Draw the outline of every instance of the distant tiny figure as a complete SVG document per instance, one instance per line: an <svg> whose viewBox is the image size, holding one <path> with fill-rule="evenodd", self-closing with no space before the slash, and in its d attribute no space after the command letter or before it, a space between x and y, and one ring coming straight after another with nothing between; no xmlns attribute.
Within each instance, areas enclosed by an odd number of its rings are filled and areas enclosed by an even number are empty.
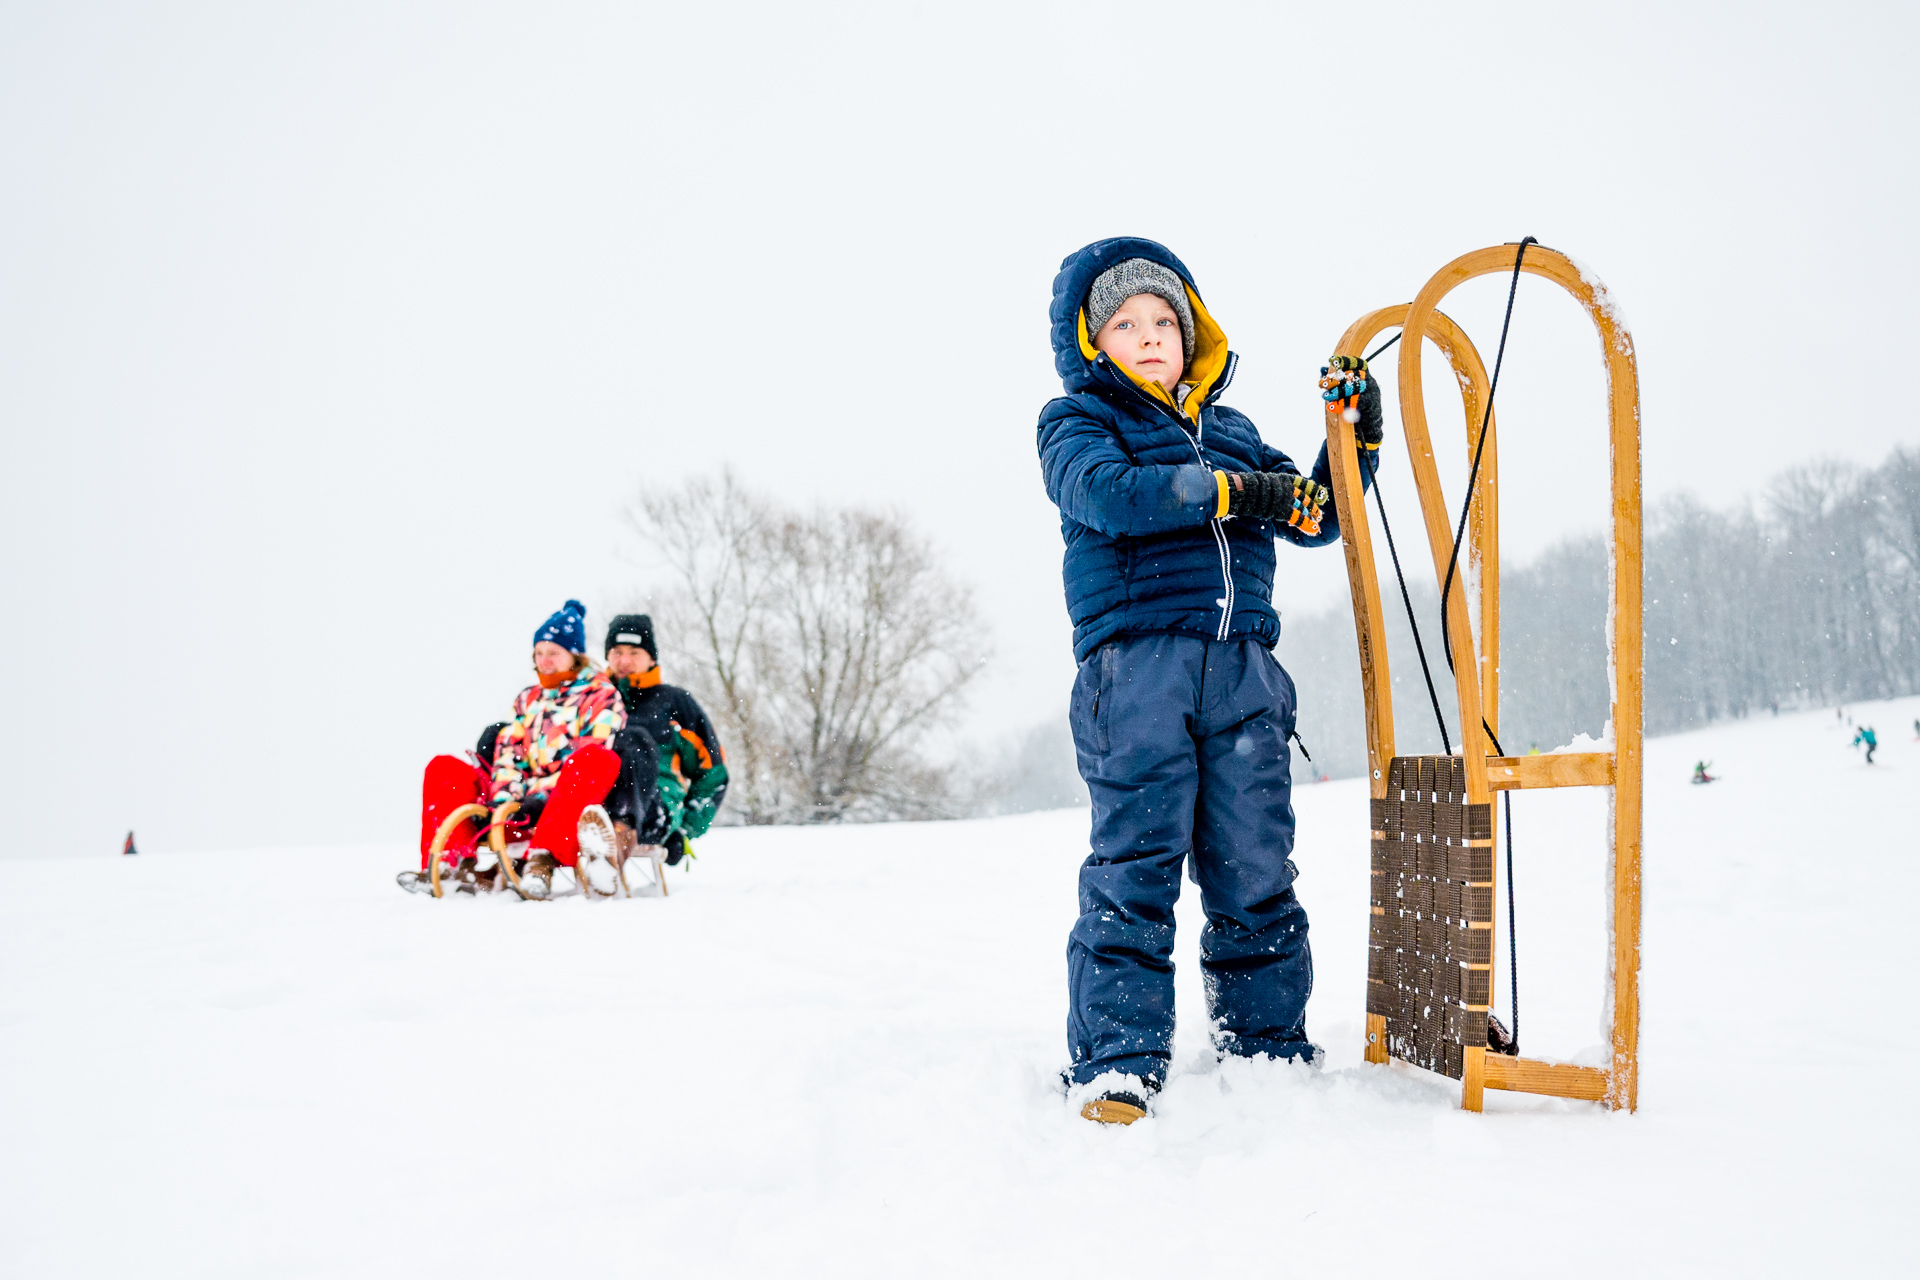
<svg viewBox="0 0 1920 1280"><path fill-rule="evenodd" d="M1920 717L1917 717L1914 721L1915 739L1920 742Z"/></svg>
<svg viewBox="0 0 1920 1280"><path fill-rule="evenodd" d="M127 834L123 845L122 856L131 856L136 855L138 851L135 842L134 832L130 830Z"/></svg>
<svg viewBox="0 0 1920 1280"><path fill-rule="evenodd" d="M1708 772L1711 762L1701 761L1696 763L1691 782L1695 785L1709 784L1715 781L1716 777Z"/></svg>
<svg viewBox="0 0 1920 1280"><path fill-rule="evenodd" d="M1869 726L1862 725L1857 731L1851 745L1858 747L1864 745L1866 750L1866 763L1872 765L1874 753L1877 748L1877 738L1873 729Z"/></svg>

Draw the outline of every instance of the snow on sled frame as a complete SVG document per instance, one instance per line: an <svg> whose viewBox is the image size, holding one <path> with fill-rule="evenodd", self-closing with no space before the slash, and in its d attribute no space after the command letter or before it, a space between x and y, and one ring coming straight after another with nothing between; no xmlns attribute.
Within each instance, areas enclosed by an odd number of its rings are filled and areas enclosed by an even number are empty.
<svg viewBox="0 0 1920 1280"><path fill-rule="evenodd" d="M1467 557L1477 571L1479 642L1476 646L1462 564L1443 619L1455 664L1461 754L1455 757L1397 757L1382 604L1359 469L1351 446L1352 428L1333 404L1326 415L1333 489L1351 587L1364 695L1373 817L1373 896L1365 1059L1382 1064L1392 1055L1434 1066L1462 1080L1462 1108L1479 1111L1487 1088L1597 1101L1629 1112L1637 1107L1643 761L1642 508L1637 372L1632 339L1602 284L1560 252L1529 243L1520 269L1558 284L1584 307L1598 330L1607 376L1610 444L1609 679L1613 741L1605 751L1510 757L1491 757L1482 719L1498 738L1500 626L1497 439L1485 366L1466 335L1437 306L1458 285L1483 275L1514 272L1519 245L1509 244L1465 253L1434 275L1411 303L1374 310L1352 324L1333 354L1359 357L1382 330L1401 327L1398 379L1402 426L1439 586L1444 584L1455 537L1427 426L1421 376L1423 344L1430 340L1449 361L1462 391L1470 458L1484 417L1487 437L1470 507ZM1607 994L1612 1056L1606 1069L1502 1056L1485 1048L1485 1019L1493 1004L1495 844L1490 802L1495 791L1567 786L1611 787ZM1405 927L1410 945L1393 957L1426 979L1460 941L1458 972L1445 974L1455 997L1434 1000L1435 1017L1418 1026L1425 1043L1410 1043L1410 1027L1384 1011L1398 997L1375 977L1393 969L1378 941ZM1457 914L1420 935L1418 920L1387 921L1385 881L1397 876L1450 903ZM1430 867L1388 868L1407 842L1429 848ZM1409 829L1408 818L1424 826L1424 841Z"/></svg>

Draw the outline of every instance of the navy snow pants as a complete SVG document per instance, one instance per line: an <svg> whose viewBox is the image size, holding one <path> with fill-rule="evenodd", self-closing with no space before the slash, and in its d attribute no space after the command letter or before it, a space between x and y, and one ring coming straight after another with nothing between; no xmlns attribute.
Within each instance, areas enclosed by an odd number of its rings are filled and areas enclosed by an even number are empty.
<svg viewBox="0 0 1920 1280"><path fill-rule="evenodd" d="M1075 1084L1115 1070L1160 1083L1165 1078L1174 1027L1173 942L1182 863L1190 854L1207 921L1200 945L1201 967L1217 1046L1226 1053L1296 1057L1312 1053L1303 1024L1312 977L1307 918L1293 891L1290 741L1297 715L1294 683L1267 648L1252 640L1222 642L1175 634L1147 634L1110 640L1081 663L1072 694L1071 720L1079 765L1092 799L1091 852L1079 873L1079 916L1068 943L1069 1001L1068 1036Z"/></svg>

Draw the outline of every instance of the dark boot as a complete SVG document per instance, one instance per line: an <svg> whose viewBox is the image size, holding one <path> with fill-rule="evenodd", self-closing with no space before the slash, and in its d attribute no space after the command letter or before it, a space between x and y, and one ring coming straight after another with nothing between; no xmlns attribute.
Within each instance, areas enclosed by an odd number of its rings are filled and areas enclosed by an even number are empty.
<svg viewBox="0 0 1920 1280"><path fill-rule="evenodd" d="M1519 1056L1519 1051L1516 1038L1493 1013L1488 1012L1487 1047L1490 1052L1511 1056Z"/></svg>

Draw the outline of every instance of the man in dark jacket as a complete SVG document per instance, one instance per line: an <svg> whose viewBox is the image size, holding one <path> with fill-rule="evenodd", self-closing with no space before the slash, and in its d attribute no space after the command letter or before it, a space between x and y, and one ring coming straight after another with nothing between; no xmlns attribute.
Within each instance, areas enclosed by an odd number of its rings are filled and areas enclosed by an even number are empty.
<svg viewBox="0 0 1920 1280"><path fill-rule="evenodd" d="M605 643L608 670L626 708L626 726L614 745L622 757L623 771L607 806L615 820L636 828L641 843L666 845L668 865L677 864L685 854L685 841L706 834L723 800L728 779L723 752L709 718L686 690L662 683L651 620L648 615L618 615L610 624Z"/></svg>
<svg viewBox="0 0 1920 1280"><path fill-rule="evenodd" d="M1180 260L1156 242L1125 237L1095 243L1068 257L1055 280L1050 317L1055 362L1068 394L1045 405L1038 424L1038 452L1047 493L1061 510L1066 594L1079 666L1070 711L1079 765L1092 796L1091 852L1080 873L1080 915L1068 942L1070 1080L1089 1120L1130 1124L1165 1080L1173 1029L1173 910L1187 854L1207 915L1200 956L1218 1049L1228 1054L1311 1057L1303 1019L1312 976L1305 912L1295 897L1289 743L1298 713L1293 682L1271 653L1280 625L1272 603L1276 536L1306 548L1338 539L1324 447L1309 476L1265 442L1247 417L1218 403L1237 362ZM1379 397L1361 365L1358 443L1370 449L1381 439Z"/></svg>

